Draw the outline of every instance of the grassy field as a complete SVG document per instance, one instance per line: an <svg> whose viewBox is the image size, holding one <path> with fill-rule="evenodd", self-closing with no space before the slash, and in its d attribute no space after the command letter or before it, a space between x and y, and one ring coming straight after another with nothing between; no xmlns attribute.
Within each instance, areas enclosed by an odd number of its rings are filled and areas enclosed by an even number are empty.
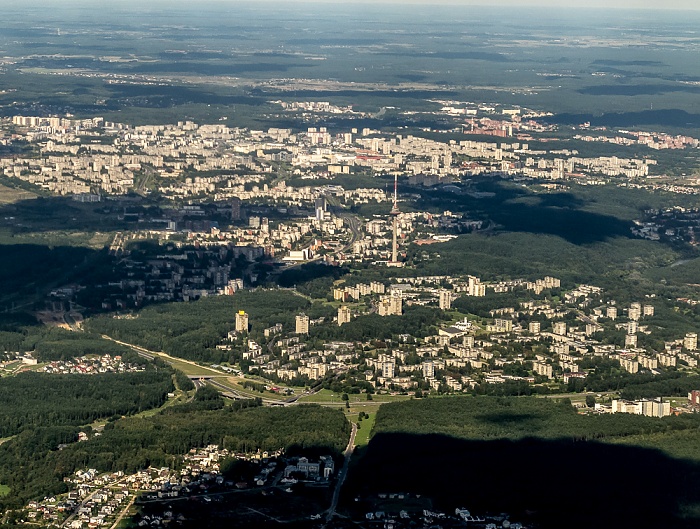
<svg viewBox="0 0 700 529"><path fill-rule="evenodd" d="M24 190L11 188L0 184L0 206L2 205L11 204L22 200L26 200L36 198L36 194Z"/></svg>
<svg viewBox="0 0 700 529"><path fill-rule="evenodd" d="M312 395L306 396L299 399L300 402L308 403L331 404L335 403L342 404L341 394L324 389L323 389L318 392ZM356 394L350 397L358 397Z"/></svg>
<svg viewBox="0 0 700 529"><path fill-rule="evenodd" d="M221 372L208 367L199 365L195 363L176 358L166 354L158 353L159 357L168 363L173 367L181 371L186 375L191 376L212 376L216 375L220 376L225 374Z"/></svg>
<svg viewBox="0 0 700 529"><path fill-rule="evenodd" d="M150 409L134 415L131 417L146 418L151 417L160 413L167 408L188 402L194 394L195 390L185 391L178 389L176 389L172 397L168 397L164 404L157 408ZM106 420L100 419L95 421L89 425L93 430L100 429L106 425ZM177 386L175 379L174 382ZM0 440L1 445L2 440Z"/></svg>
<svg viewBox="0 0 700 529"><path fill-rule="evenodd" d="M407 395L392 395L386 394L372 395L372 400L367 400L367 394L348 394L348 401L351 406L356 405L368 406L379 405L383 403L401 401L411 398ZM342 397L342 393L333 392L329 390L323 389L312 395L303 397L299 400L305 403L334 404L343 405Z"/></svg>
<svg viewBox="0 0 700 529"><path fill-rule="evenodd" d="M21 366L21 362L17 361L13 361L15 362L10 362L6 364L4 368L0 369L0 376L7 375L14 375Z"/></svg>
<svg viewBox="0 0 700 529"><path fill-rule="evenodd" d="M350 394L347 407L345 401L342 400L342 394L334 393L328 390L323 390L311 396L299 399L298 403L317 403L323 405L321 406L345 409L346 417L349 421L358 424L358 430L355 441L356 447L364 447L368 445L378 412L381 406L386 403L404 401L412 397L404 395L373 395L373 400L368 401L365 394ZM359 413L363 411L366 416L362 421L359 421Z"/></svg>
<svg viewBox="0 0 700 529"><path fill-rule="evenodd" d="M2 497L6 496L10 493L10 489L8 486L1 484L0 485L0 497Z"/></svg>
<svg viewBox="0 0 700 529"><path fill-rule="evenodd" d="M45 246L57 246L84 247L98 250L109 244L114 238L115 233L108 231L103 232L87 231L58 231L52 230L44 231L40 230L34 231L27 230L23 231L16 230L12 227L0 226L0 244L8 245L15 244L29 244Z"/></svg>
<svg viewBox="0 0 700 529"><path fill-rule="evenodd" d="M375 411L368 413L366 412L369 417L365 418L361 421L357 421L355 417L354 421L358 424L358 429L355 440L355 445L358 447L362 447L367 445L369 441L370 435L375 423L376 417L376 412Z"/></svg>
<svg viewBox="0 0 700 529"><path fill-rule="evenodd" d="M354 402L358 402L362 404L373 404L371 403L379 404L409 400L412 398L412 394L374 394L371 401L366 401L366 395L351 395L350 400L351 404ZM354 396L357 399L353 399Z"/></svg>
<svg viewBox="0 0 700 529"><path fill-rule="evenodd" d="M161 407L148 410L146 410L134 416L144 418L151 417L155 415L160 413L167 408L178 405L186 403L190 397L190 393L177 390L173 397L169 397L166 401Z"/></svg>

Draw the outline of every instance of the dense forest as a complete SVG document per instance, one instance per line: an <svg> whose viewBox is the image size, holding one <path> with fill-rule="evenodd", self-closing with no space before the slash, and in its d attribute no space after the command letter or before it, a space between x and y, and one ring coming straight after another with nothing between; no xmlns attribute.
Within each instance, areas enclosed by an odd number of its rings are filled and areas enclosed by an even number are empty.
<svg viewBox="0 0 700 529"><path fill-rule="evenodd" d="M86 323L87 329L102 334L106 334L116 339L139 345L154 351L164 351L172 355L196 361L219 363L228 360L228 354L215 348L234 327L235 312L242 310L248 313L252 331L262 332L264 328L280 323L293 330L295 316L310 306L308 301L290 291L278 290L240 291L233 296L208 297L192 303L174 303L148 307L139 312L136 317L120 319L104 316L93 318Z"/></svg>
<svg viewBox="0 0 700 529"><path fill-rule="evenodd" d="M129 415L161 406L167 398L167 393L173 391L172 369L120 374L74 375L50 375L31 372L22 373L14 377L0 378L0 438L8 437L28 429L44 427L85 425L97 419L115 416Z"/></svg>
<svg viewBox="0 0 700 529"><path fill-rule="evenodd" d="M477 233L466 235L427 250L423 247L413 246L409 248L409 260L416 260L417 275L473 274L485 280L520 278L532 280L548 275L555 276L567 283L589 282L616 291L623 290L619 280L630 277L634 272L669 265L678 255L661 243L618 237L587 244L576 244L554 235L503 232L494 234ZM517 251L523 252L528 258L518 258Z"/></svg>
<svg viewBox="0 0 700 529"><path fill-rule="evenodd" d="M700 386L700 376L692 375L694 376L671 377L659 380L653 380L640 384L629 385L622 390L620 394L622 398L627 399L655 398L661 396L686 396L690 391L697 390Z"/></svg>
<svg viewBox="0 0 700 529"><path fill-rule="evenodd" d="M42 362L65 360L87 355L126 355L132 350L114 342L104 339L97 334L89 332L74 332L63 328L40 325L32 315L23 313L7 313L0 315L0 351L15 353L31 352L33 356Z"/></svg>
<svg viewBox="0 0 700 529"><path fill-rule="evenodd" d="M64 360L87 355L120 355L124 357L130 353L133 358L133 351L129 348L105 339L92 333L78 333L59 328L51 328L41 327L39 333L29 334L23 343L23 348L32 352L37 360L44 362Z"/></svg>
<svg viewBox="0 0 700 529"><path fill-rule="evenodd" d="M407 432L418 434L440 433L457 438L475 440L506 439L515 440L530 437L549 439L569 439L574 441L611 440L636 435L687 430L700 432L700 415L686 414L661 419L627 414L603 414L591 416L578 414L567 399L471 397L450 397L407 401L384 405L378 410L374 433ZM697 458L700 462L700 438L697 445Z"/></svg>
<svg viewBox="0 0 700 529"><path fill-rule="evenodd" d="M291 453L339 454L346 444L351 428L341 411L309 405L282 408L260 407L255 400L217 410L192 409L166 412L151 417L122 419L107 424L102 434L85 443L73 443L61 450L56 450L59 443L68 443L76 440L77 429L60 426L39 428L25 431L14 439L0 446L0 482L10 487L10 495L0 500L0 508L21 506L29 499L67 490L63 478L82 468L95 468L101 471L120 471L131 472L150 466L177 465L180 457L192 448L214 444L238 452L284 449Z"/></svg>

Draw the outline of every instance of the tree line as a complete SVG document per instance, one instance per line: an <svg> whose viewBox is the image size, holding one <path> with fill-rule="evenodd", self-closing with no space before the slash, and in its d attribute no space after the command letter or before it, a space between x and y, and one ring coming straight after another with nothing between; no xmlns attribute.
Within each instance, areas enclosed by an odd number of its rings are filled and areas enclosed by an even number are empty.
<svg viewBox="0 0 700 529"><path fill-rule="evenodd" d="M45 374L30 372L0 379L0 438L12 436L28 429L85 425L101 418L134 414L163 405L169 392L173 391L172 370L148 370L143 372L116 374L110 373L91 375L68 374L64 375Z"/></svg>
<svg viewBox="0 0 700 529"><path fill-rule="evenodd" d="M459 439L478 440L538 438L545 439L566 439L574 441L594 441L621 442L630 437L640 435L659 434L658 448L664 448L664 434L680 431L698 431L700 427L700 415L686 414L661 419L630 414L579 415L568 399L495 397L450 397L407 401L383 405L378 412L373 433L445 434ZM700 450L695 456L700 461Z"/></svg>
<svg viewBox="0 0 700 529"><path fill-rule="evenodd" d="M204 298L192 303L173 303L148 307L140 311L136 318L120 319L109 316L101 316L89 319L85 325L89 330L156 351L164 351L174 356L196 361L211 363L220 363L229 361L229 353L215 348L226 339L228 332L234 329L235 315L240 309L248 313L252 334L262 335L264 329L280 322L293 330L295 316L310 306L308 301L290 291L276 290L260 290L256 291L241 291L232 296Z"/></svg>

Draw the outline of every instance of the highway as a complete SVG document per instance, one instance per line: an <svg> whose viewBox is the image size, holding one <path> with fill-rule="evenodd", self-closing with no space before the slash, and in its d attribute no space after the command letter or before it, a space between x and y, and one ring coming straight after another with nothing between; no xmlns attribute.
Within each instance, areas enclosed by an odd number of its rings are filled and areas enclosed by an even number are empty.
<svg viewBox="0 0 700 529"><path fill-rule="evenodd" d="M348 242L334 253L339 254L349 251L356 241L360 240L362 236L362 220L358 217L344 210L343 206L339 204L337 198L331 195L325 195L327 201L333 213L338 217L342 219L347 226L350 232L350 238ZM306 261L288 263L276 270L272 273L278 275L286 271L301 267L310 263L321 261L326 255L317 255Z"/></svg>
<svg viewBox="0 0 700 529"><path fill-rule="evenodd" d="M136 352L140 356L149 360L154 360L158 354L150 351L142 347L131 344L111 338L111 337L102 333L101 337L119 344L130 348Z"/></svg>
<svg viewBox="0 0 700 529"><path fill-rule="evenodd" d="M135 193L136 193L144 197L147 196L148 192L147 187L150 183L154 176L157 175L157 171L152 167L148 165L142 165L144 173L143 177L134 189Z"/></svg>
<svg viewBox="0 0 700 529"><path fill-rule="evenodd" d="M228 398L240 400L248 400L254 398L260 398L264 404L271 406L284 406L292 404L284 400L269 399L262 396L257 396L253 394L243 393L221 383L209 377L206 382L218 389L223 396Z"/></svg>
<svg viewBox="0 0 700 529"><path fill-rule="evenodd" d="M336 253L341 253L347 251L354 243L360 239L362 223L359 217L345 211L343 207L338 201L336 197L331 195L325 195L326 200L332 211L337 217L342 218L347 225L351 233L350 241Z"/></svg>
<svg viewBox="0 0 700 529"><path fill-rule="evenodd" d="M271 399L251 392L247 392L236 390L216 380L216 378L231 378L232 374L228 374L179 358L175 359L164 353L151 351L139 346L114 339L106 335L101 335L103 338L130 348L142 357L152 361L157 357L166 362L172 365L175 361L188 363L200 369L210 371L212 374L188 376L193 382L197 388L207 382L218 389L224 397L235 399L244 399L261 398L263 404L270 406L286 406L296 404L299 398L316 393L319 389L291 397L287 399Z"/></svg>

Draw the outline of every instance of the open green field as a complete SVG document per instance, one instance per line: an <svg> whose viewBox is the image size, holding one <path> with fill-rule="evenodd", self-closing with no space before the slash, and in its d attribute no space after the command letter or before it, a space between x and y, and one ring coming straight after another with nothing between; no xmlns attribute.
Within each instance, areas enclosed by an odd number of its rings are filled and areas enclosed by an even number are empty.
<svg viewBox="0 0 700 529"><path fill-rule="evenodd" d="M387 402L394 402L404 400L409 397L402 395L390 395L386 394L372 395L372 400L367 400L367 394L348 394L348 402L352 405L364 404L368 405L379 404ZM303 397L299 400L305 403L334 404L344 404L342 397L342 393L334 392L325 388L312 395Z"/></svg>
<svg viewBox="0 0 700 529"><path fill-rule="evenodd" d="M312 395L306 396L298 400L301 402L308 403L331 404L335 403L339 404L343 404L340 393L330 391L330 390L323 389ZM358 397L356 394L349 397Z"/></svg>
<svg viewBox="0 0 700 529"><path fill-rule="evenodd" d="M6 363L4 368L0 369L0 375L10 375L15 374L17 370L21 367L21 362L17 361Z"/></svg>
<svg viewBox="0 0 700 529"><path fill-rule="evenodd" d="M172 367L181 371L188 376L221 376L223 373L208 367L199 365L193 362L190 362L173 357L169 355L157 353L157 356L165 361L172 366Z"/></svg>
<svg viewBox="0 0 700 529"><path fill-rule="evenodd" d="M101 249L109 244L114 238L114 232L72 231L39 231L18 233L8 229L4 229L0 228L0 244L19 244L51 246L84 247L97 250Z"/></svg>
<svg viewBox="0 0 700 529"><path fill-rule="evenodd" d="M0 206L3 206L7 204L11 204L23 200L27 200L31 199L36 198L36 194L24 190L11 188L0 184Z"/></svg>
<svg viewBox="0 0 700 529"><path fill-rule="evenodd" d="M190 398L190 393L192 393L193 395L194 391L188 393L180 390L176 390L173 397L168 397L164 404L157 408L153 408L139 413L133 416L136 417L145 418L153 416L160 413L164 410L171 407L186 403Z"/></svg>
<svg viewBox="0 0 700 529"><path fill-rule="evenodd" d="M365 412L370 417L366 417L361 421L357 421L356 417L355 420L358 425L358 430L355 439L355 445L358 447L362 447L366 446L369 442L370 436L376 420L376 412L372 411L374 412L369 413Z"/></svg>
<svg viewBox="0 0 700 529"><path fill-rule="evenodd" d="M0 220L3 225L12 227L16 231L49 231L58 229L70 231L115 231L128 228L128 223L119 220L116 212L105 213L105 206L88 203L81 203L65 197L36 197L32 200L15 200L12 204L7 203L3 205L3 216ZM27 191L12 189L14 194Z"/></svg>
<svg viewBox="0 0 700 529"><path fill-rule="evenodd" d="M146 418L151 417L160 413L164 410L173 406L184 404L189 401L194 391L186 392L180 390L176 390L173 397L168 397L164 404L162 406L149 409L131 416L135 418ZM103 419L99 419L87 425L94 430L102 429L108 423Z"/></svg>

